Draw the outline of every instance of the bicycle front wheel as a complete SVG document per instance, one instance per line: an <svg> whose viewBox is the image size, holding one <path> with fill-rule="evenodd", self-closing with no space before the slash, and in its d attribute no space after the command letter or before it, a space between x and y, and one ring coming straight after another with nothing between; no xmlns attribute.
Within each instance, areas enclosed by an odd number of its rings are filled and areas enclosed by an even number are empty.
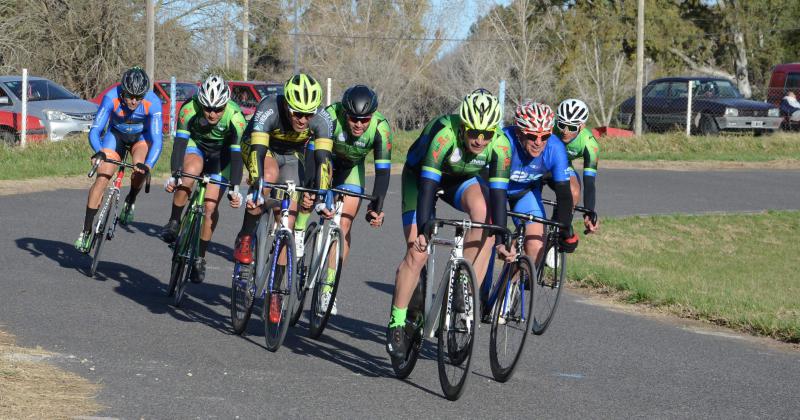
<svg viewBox="0 0 800 420"><path fill-rule="evenodd" d="M94 235L92 240L93 250L93 254L89 272L89 277L94 277L96 273L97 267L100 261L101 250L106 238L108 232L111 228L111 215L116 213L116 204L118 200L119 191L115 190L106 194L101 210L102 219L99 218L93 226Z"/></svg>
<svg viewBox="0 0 800 420"><path fill-rule="evenodd" d="M190 220L192 220L188 229L188 234L185 240L181 245L182 252L180 253L181 261L183 265L181 269L181 274L177 279L175 293L173 303L174 307L179 307L184 296L186 288L189 282L194 268L194 264L198 251L200 232L202 221L202 215L196 213Z"/></svg>
<svg viewBox="0 0 800 420"><path fill-rule="evenodd" d="M302 258L298 257L297 272L297 280L299 292L298 298L298 302L292 315L290 322L290 326L295 326L302 314L309 283L312 282L311 275L312 262L315 256L316 240L318 230L320 229L314 221L307 226L304 241L304 253Z"/></svg>
<svg viewBox="0 0 800 420"><path fill-rule="evenodd" d="M552 322L559 302L565 279L566 271L566 254L557 250L557 240L553 234L549 234L546 246L541 260L537 266L537 277L534 290L533 324L532 329L533 333L537 335L543 334Z"/></svg>
<svg viewBox="0 0 800 420"><path fill-rule="evenodd" d="M330 244L327 251L322 254L323 260L317 264L321 267L317 272L319 277L317 286L315 287L312 295L310 312L309 333L310 337L317 338L321 335L325 328L330 317L337 293L343 258L343 248L341 232L338 228L330 230L328 243Z"/></svg>
<svg viewBox="0 0 800 420"><path fill-rule="evenodd" d="M522 256L515 262L504 268L505 276L499 290L499 295L493 309L490 339L490 363L493 376L498 382L505 382L510 378L521 355L529 330L532 317L533 301L533 287L535 276L530 259L526 256Z"/></svg>
<svg viewBox="0 0 800 420"><path fill-rule="evenodd" d="M438 331L438 353L437 358L440 382L444 395L448 400L455 401L462 395L469 373L479 308L477 280L471 265L467 261L459 260L449 262L442 281L447 283L440 311L440 317Z"/></svg>
<svg viewBox="0 0 800 420"><path fill-rule="evenodd" d="M262 315L264 322L266 346L268 350L275 352L280 348L285 337L297 298L296 282L294 282L293 272L295 263L294 256L294 242L292 233L287 230L280 230L276 235L265 288L266 292L266 297L263 307ZM285 253L286 265L279 265L281 253Z"/></svg>
<svg viewBox="0 0 800 420"><path fill-rule="evenodd" d="M231 320L234 333L240 335L244 332L251 315L256 292L256 285L254 279L254 272L252 264L245 264L235 263L232 279L231 296Z"/></svg>

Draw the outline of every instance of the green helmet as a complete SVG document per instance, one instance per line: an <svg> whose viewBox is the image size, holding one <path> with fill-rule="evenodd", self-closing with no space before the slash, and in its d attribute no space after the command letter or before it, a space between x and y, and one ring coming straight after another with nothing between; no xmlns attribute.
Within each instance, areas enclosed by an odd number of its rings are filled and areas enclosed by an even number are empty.
<svg viewBox="0 0 800 420"><path fill-rule="evenodd" d="M302 112L315 112L320 105L322 100L322 89L320 84L312 77L304 73L300 73L293 76L284 84L284 96L289 107L294 110Z"/></svg>
<svg viewBox="0 0 800 420"><path fill-rule="evenodd" d="M460 116L467 129L488 130L495 129L502 117L498 99L487 90L483 89L477 89L464 98L460 108Z"/></svg>

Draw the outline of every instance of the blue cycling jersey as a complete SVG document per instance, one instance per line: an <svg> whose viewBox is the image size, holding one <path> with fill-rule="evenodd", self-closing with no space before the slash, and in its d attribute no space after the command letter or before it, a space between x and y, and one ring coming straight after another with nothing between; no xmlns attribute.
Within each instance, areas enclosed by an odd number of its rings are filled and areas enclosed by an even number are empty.
<svg viewBox="0 0 800 420"><path fill-rule="evenodd" d="M551 173L554 182L569 181L569 163L565 146L555 133L550 136L542 153L536 158L531 157L517 139L516 132L516 126L508 126L503 129L509 139L512 146L512 155L510 180L507 193L511 196L530 188L535 182L547 173Z"/></svg>
<svg viewBox="0 0 800 420"><path fill-rule="evenodd" d="M162 103L155 93L148 91L136 109L132 111L127 108L121 98L121 85L109 90L103 98L89 132L89 141L95 152L100 151L103 146L103 133L107 128L125 135L141 134L151 142L145 163L152 168L158 159L162 148Z"/></svg>

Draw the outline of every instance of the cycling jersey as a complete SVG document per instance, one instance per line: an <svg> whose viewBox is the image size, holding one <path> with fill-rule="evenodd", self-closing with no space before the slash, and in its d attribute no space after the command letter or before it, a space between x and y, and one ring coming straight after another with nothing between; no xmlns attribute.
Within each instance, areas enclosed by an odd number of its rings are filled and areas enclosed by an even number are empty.
<svg viewBox="0 0 800 420"><path fill-rule="evenodd" d="M300 133L293 130L284 96L280 94L273 94L265 97L258 105L255 112L246 129L242 143L244 160L250 175L251 182L260 178L263 173L263 161L268 152L285 155L294 154L302 157L306 149L314 152L315 157L314 164L319 170L319 175L311 171L306 171L304 183L308 184L315 180L318 184L318 188L325 190L330 188L329 168L332 145L333 120L324 109L320 109L308 122L308 127Z"/></svg>
<svg viewBox="0 0 800 420"><path fill-rule="evenodd" d="M333 139L333 186L363 194L365 185L365 158L370 152L374 153L375 179L373 190L376 201L370 204L371 209L380 212L385 195L388 188L391 169L391 151L393 134L386 118L380 112L373 112L371 121L361 136L355 137L350 133L347 123L346 113L341 103L334 103L325 109L334 120Z"/></svg>
<svg viewBox="0 0 800 420"><path fill-rule="evenodd" d="M583 128L573 140L566 144L567 151L570 162L570 167L573 173L577 174L574 168L573 160L583 156L584 198L584 206L592 210L595 208L595 199L596 193L595 182L597 174L599 153L599 144L589 128Z"/></svg>
<svg viewBox="0 0 800 420"><path fill-rule="evenodd" d="M505 226L506 220L506 191L508 187L511 162L511 153L509 140L498 127L493 138L479 154L470 153L461 138L461 120L459 114L441 116L430 122L423 130L420 136L409 149L404 170L417 182L403 182L404 222L409 221L406 213L416 209L415 223L421 228L430 218L435 190L440 183L446 186L457 183L461 184L478 176L484 168L488 165L491 212L493 223ZM417 195L417 183L420 191Z"/></svg>
<svg viewBox="0 0 800 420"><path fill-rule="evenodd" d="M104 147L103 131L106 131L106 138L110 132L115 138L120 136L120 142L133 143L124 139L146 140L150 143L145 163L152 168L160 156L162 145L162 104L160 100L152 91L148 91L137 107L132 112L125 104L121 97L121 86L117 86L106 93L102 100L89 132L89 140L91 146L96 153Z"/></svg>
<svg viewBox="0 0 800 420"><path fill-rule="evenodd" d="M183 105L179 113L171 166L173 172L182 167L184 155L188 149L189 153L199 150L205 159L218 157L225 162L230 162L230 182L237 186L241 180L242 172L241 149L240 145L246 122L238 105L232 101L227 102L223 114L217 124L211 125L203 114L203 108L196 97ZM223 163L220 167L224 169L228 166Z"/></svg>

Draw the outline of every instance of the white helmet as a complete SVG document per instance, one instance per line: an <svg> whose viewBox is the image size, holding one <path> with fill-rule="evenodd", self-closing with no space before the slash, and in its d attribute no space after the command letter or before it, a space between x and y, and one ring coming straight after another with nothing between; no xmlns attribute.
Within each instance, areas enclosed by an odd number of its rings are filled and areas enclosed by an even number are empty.
<svg viewBox="0 0 800 420"><path fill-rule="evenodd" d="M557 109L557 116L558 122L573 126L578 126L585 123L588 119L589 112L588 107L582 100L576 99L567 99L560 103Z"/></svg>
<svg viewBox="0 0 800 420"><path fill-rule="evenodd" d="M219 75L210 75L202 84L197 93L198 99L201 105L208 108L220 108L226 105L230 97L230 90L224 79Z"/></svg>

